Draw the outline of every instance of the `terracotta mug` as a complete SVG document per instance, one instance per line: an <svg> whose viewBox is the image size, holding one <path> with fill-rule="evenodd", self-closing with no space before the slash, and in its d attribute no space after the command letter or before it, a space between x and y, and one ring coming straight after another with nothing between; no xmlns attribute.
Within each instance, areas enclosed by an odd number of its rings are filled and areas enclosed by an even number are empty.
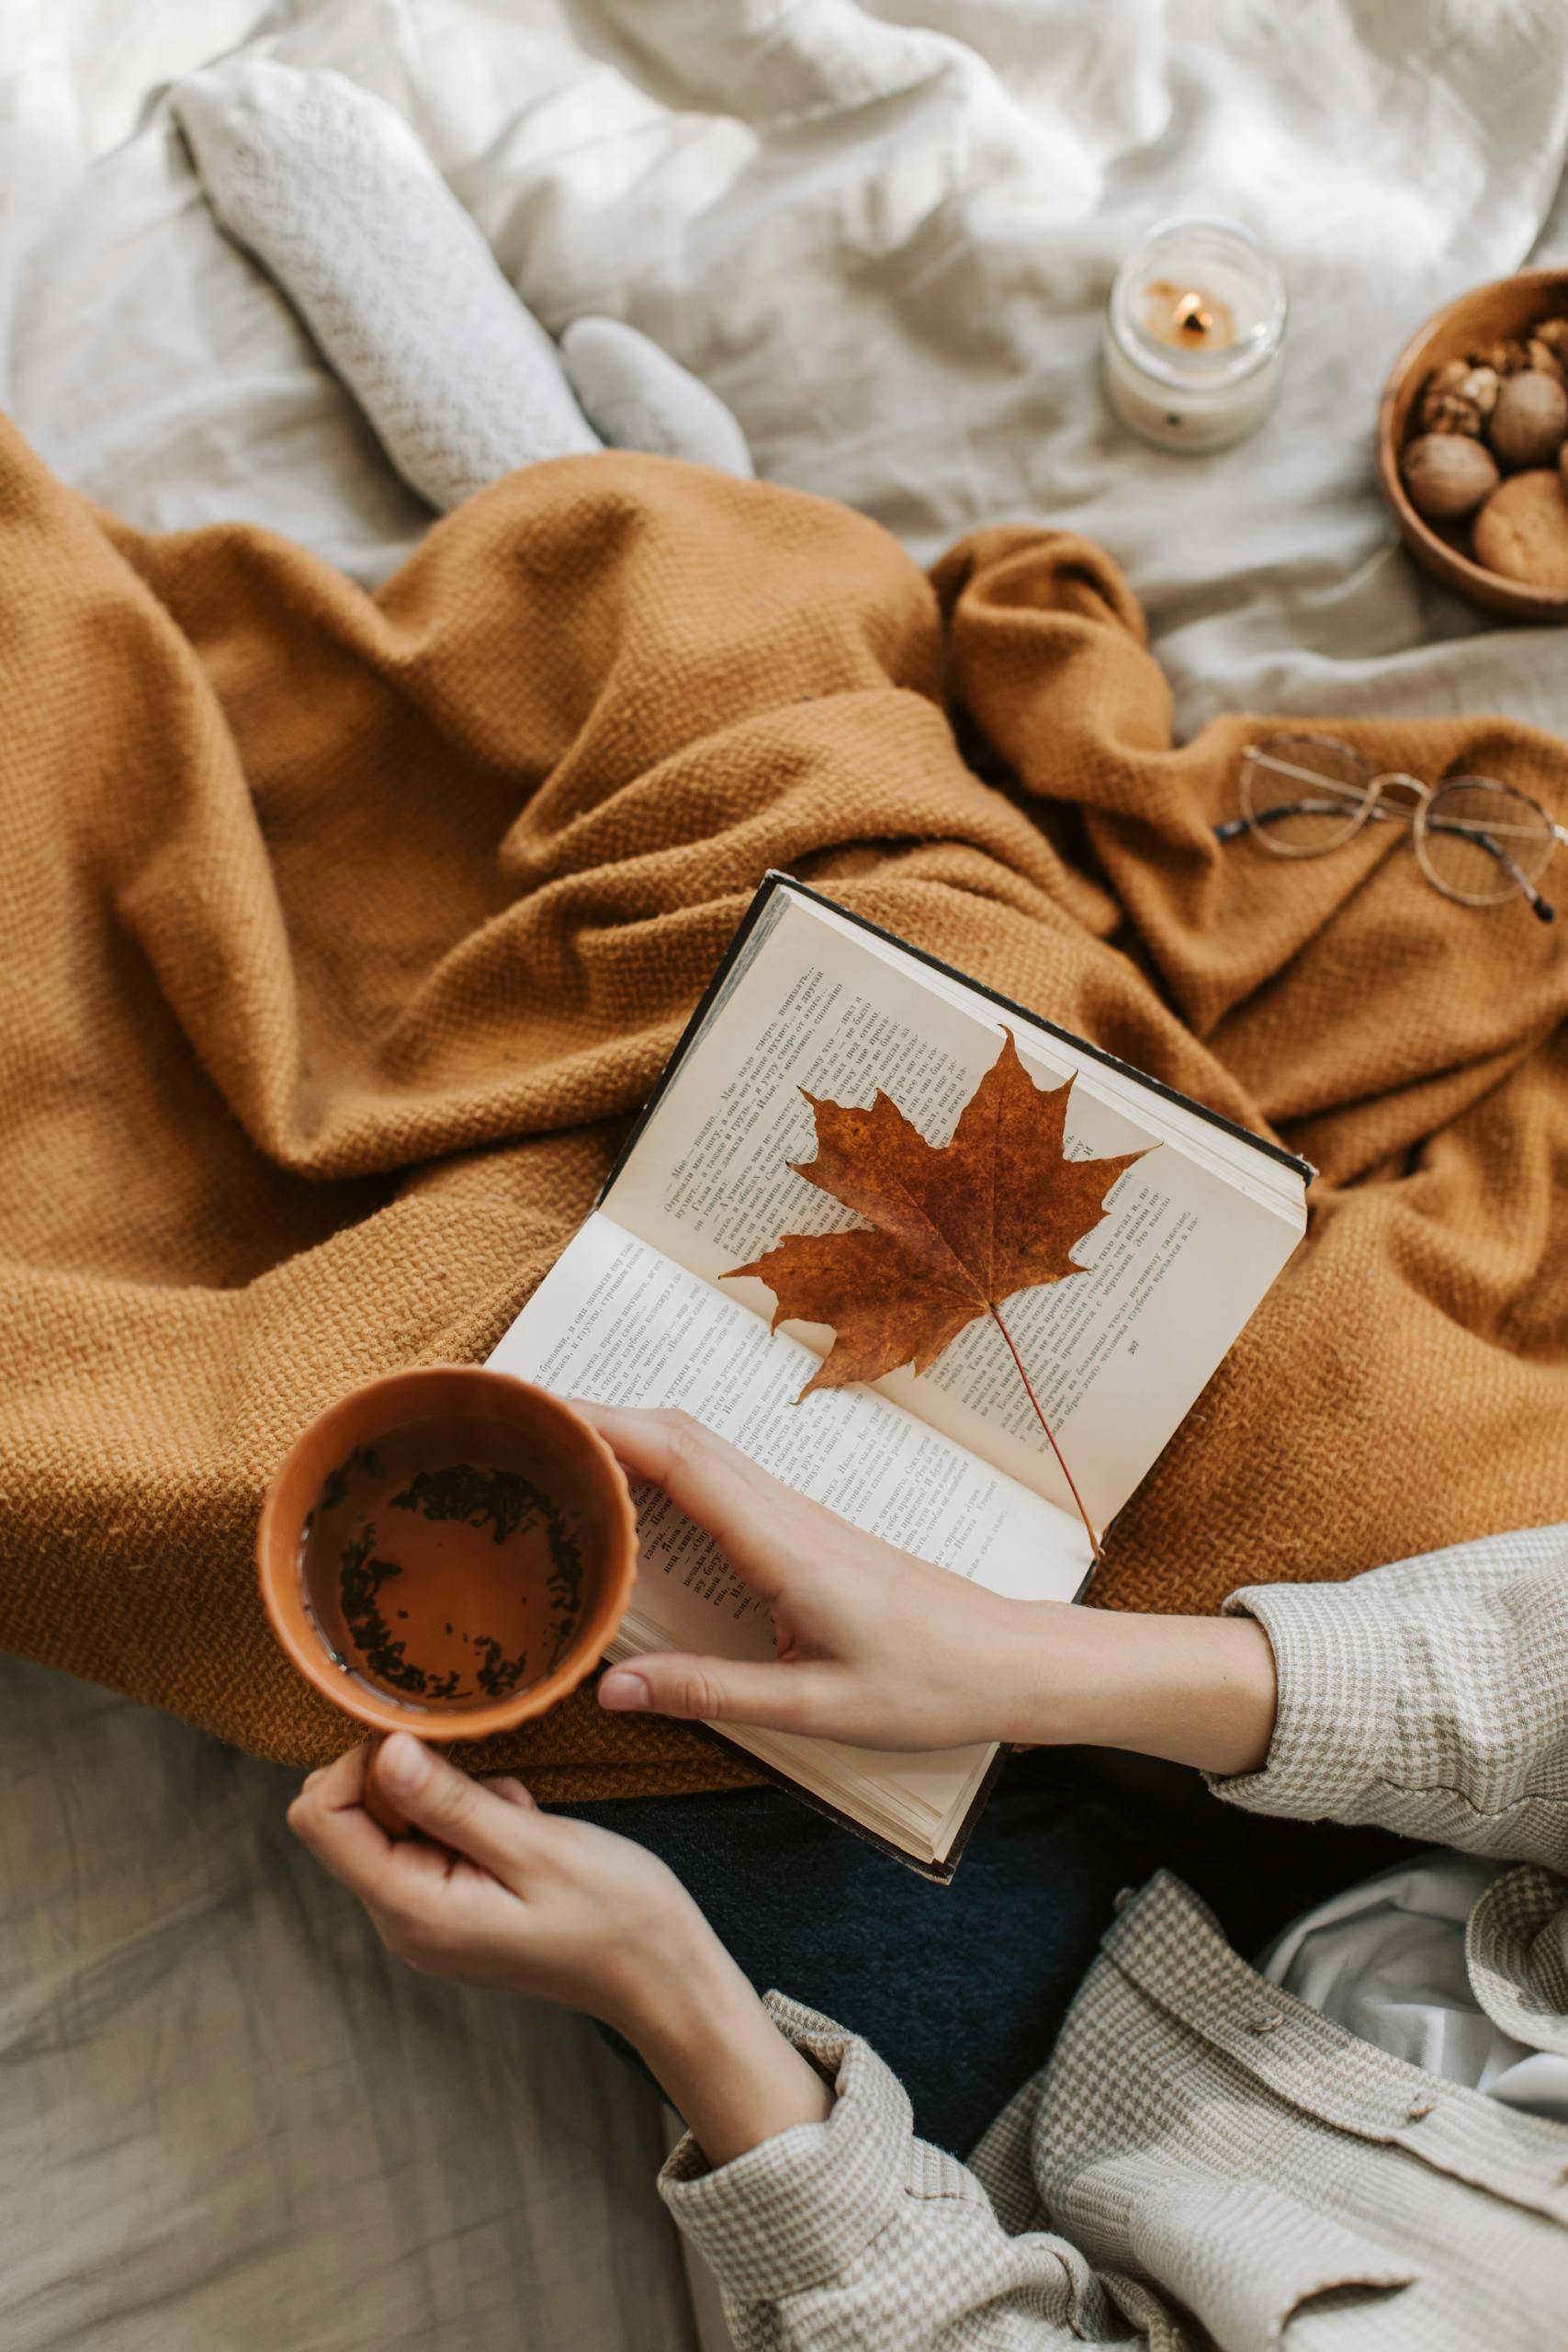
<svg viewBox="0 0 1568 2352"><path fill-rule="evenodd" d="M609 1448L581 1416L544 1390L493 1370L453 1365L400 1372L373 1380L333 1404L303 1431L276 1473L265 1498L256 1543L261 1594L276 1635L298 1670L338 1708L380 1735L401 1729L429 1741L474 1740L511 1729L555 1705L591 1674L621 1623L636 1570L636 1518L625 1476ZM394 1836L408 1826L378 1787L371 1758L366 1807Z"/></svg>

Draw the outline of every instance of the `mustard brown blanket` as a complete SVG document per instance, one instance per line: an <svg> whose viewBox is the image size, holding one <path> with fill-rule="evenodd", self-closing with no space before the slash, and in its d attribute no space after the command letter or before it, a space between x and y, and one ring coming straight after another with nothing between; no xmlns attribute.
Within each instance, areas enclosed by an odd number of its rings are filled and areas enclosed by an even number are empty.
<svg viewBox="0 0 1568 2352"><path fill-rule="evenodd" d="M142 537L67 492L7 430L0 474L0 1643L173 1710L264 1756L320 1762L355 1735L295 1678L273 1645L254 1589L251 1543L265 1481L302 1423L350 1385L389 1366L485 1354L581 1216L765 868L777 865L1238 1119L1270 1129L1321 1167L1308 1240L1116 1529L1096 1597L1115 1606L1205 1610L1247 1577L1321 1577L1568 1510L1568 926L1453 906L1426 888L1396 828L1312 864L1213 843L1252 721L1227 718L1179 749L1134 601L1104 555L1069 536L1004 527L970 537L927 580L876 526L807 496L627 455L565 459L517 474L460 508L373 599L298 548L247 526ZM744 1770L691 1729L600 1716L589 1693L494 1749L549 1799L719 1786ZM1481 718L1338 728L1383 766L1504 775L1568 818L1568 752L1539 732Z"/></svg>

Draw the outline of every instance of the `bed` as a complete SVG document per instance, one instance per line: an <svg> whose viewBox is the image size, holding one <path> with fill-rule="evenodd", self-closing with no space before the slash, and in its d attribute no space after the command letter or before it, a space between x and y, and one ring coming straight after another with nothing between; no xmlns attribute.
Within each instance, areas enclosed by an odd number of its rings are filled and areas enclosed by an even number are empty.
<svg viewBox="0 0 1568 2352"><path fill-rule="evenodd" d="M1023 516L1068 525L1107 543L1143 597L1184 728L1229 705L1302 713L1493 708L1568 732L1568 668L1559 633L1497 628L1424 583L1394 546L1372 487L1369 431L1379 382L1401 337L1450 293L1526 260L1568 258L1568 15L1547 0L24 0L0 32L0 381L6 405L63 478L144 527L175 528L240 514L301 539L368 584L395 568L430 522L274 287L216 230L168 111L169 85L235 49L344 72L403 111L520 291L552 332L588 311L630 321L720 392L745 427L759 473L862 508L925 560L974 524ZM403 1973L283 1828L291 1777L99 1690L13 1658L0 1663L0 2339L10 2352L686 2352L706 2324L650 2183L664 2135L659 2105L575 2019L430 1984ZM1259 438L1219 459L1180 461L1142 449L1110 422L1096 383L1099 318L1114 260L1150 219L1185 208L1242 211L1279 252L1292 292L1288 362L1278 412Z"/></svg>

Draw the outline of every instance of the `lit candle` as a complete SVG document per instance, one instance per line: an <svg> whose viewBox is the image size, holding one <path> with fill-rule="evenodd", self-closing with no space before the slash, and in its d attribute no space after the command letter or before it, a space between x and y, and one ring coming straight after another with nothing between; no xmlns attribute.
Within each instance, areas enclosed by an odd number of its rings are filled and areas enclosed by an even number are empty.
<svg viewBox="0 0 1568 2352"><path fill-rule="evenodd" d="M1174 220L1156 230L1126 256L1114 280L1107 316L1105 347L1107 385L1112 404L1124 422L1144 438L1165 447L1196 452L1221 449L1256 429L1269 409L1277 385L1287 300L1278 269L1264 246L1244 226L1216 217Z"/></svg>

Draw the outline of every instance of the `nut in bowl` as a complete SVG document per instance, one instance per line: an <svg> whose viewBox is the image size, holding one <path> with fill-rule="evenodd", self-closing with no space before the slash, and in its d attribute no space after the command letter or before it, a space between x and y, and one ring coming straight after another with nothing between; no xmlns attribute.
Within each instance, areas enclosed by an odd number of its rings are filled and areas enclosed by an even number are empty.
<svg viewBox="0 0 1568 2352"><path fill-rule="evenodd" d="M1529 271L1473 289L1428 320L1400 355L1385 386L1377 426L1380 482L1410 551L1430 573L1476 604L1513 618L1547 622L1568 621L1568 270Z"/></svg>
<svg viewBox="0 0 1568 2352"><path fill-rule="evenodd" d="M256 1552L262 1597L276 1634L297 1669L342 1711L379 1734L403 1729L430 1741L473 1740L513 1728L567 1697L591 1674L621 1623L636 1576L636 1518L623 1472L596 1431L566 1404L536 1386L485 1368L445 1366L386 1375L345 1396L304 1430L271 1481L261 1515Z"/></svg>

